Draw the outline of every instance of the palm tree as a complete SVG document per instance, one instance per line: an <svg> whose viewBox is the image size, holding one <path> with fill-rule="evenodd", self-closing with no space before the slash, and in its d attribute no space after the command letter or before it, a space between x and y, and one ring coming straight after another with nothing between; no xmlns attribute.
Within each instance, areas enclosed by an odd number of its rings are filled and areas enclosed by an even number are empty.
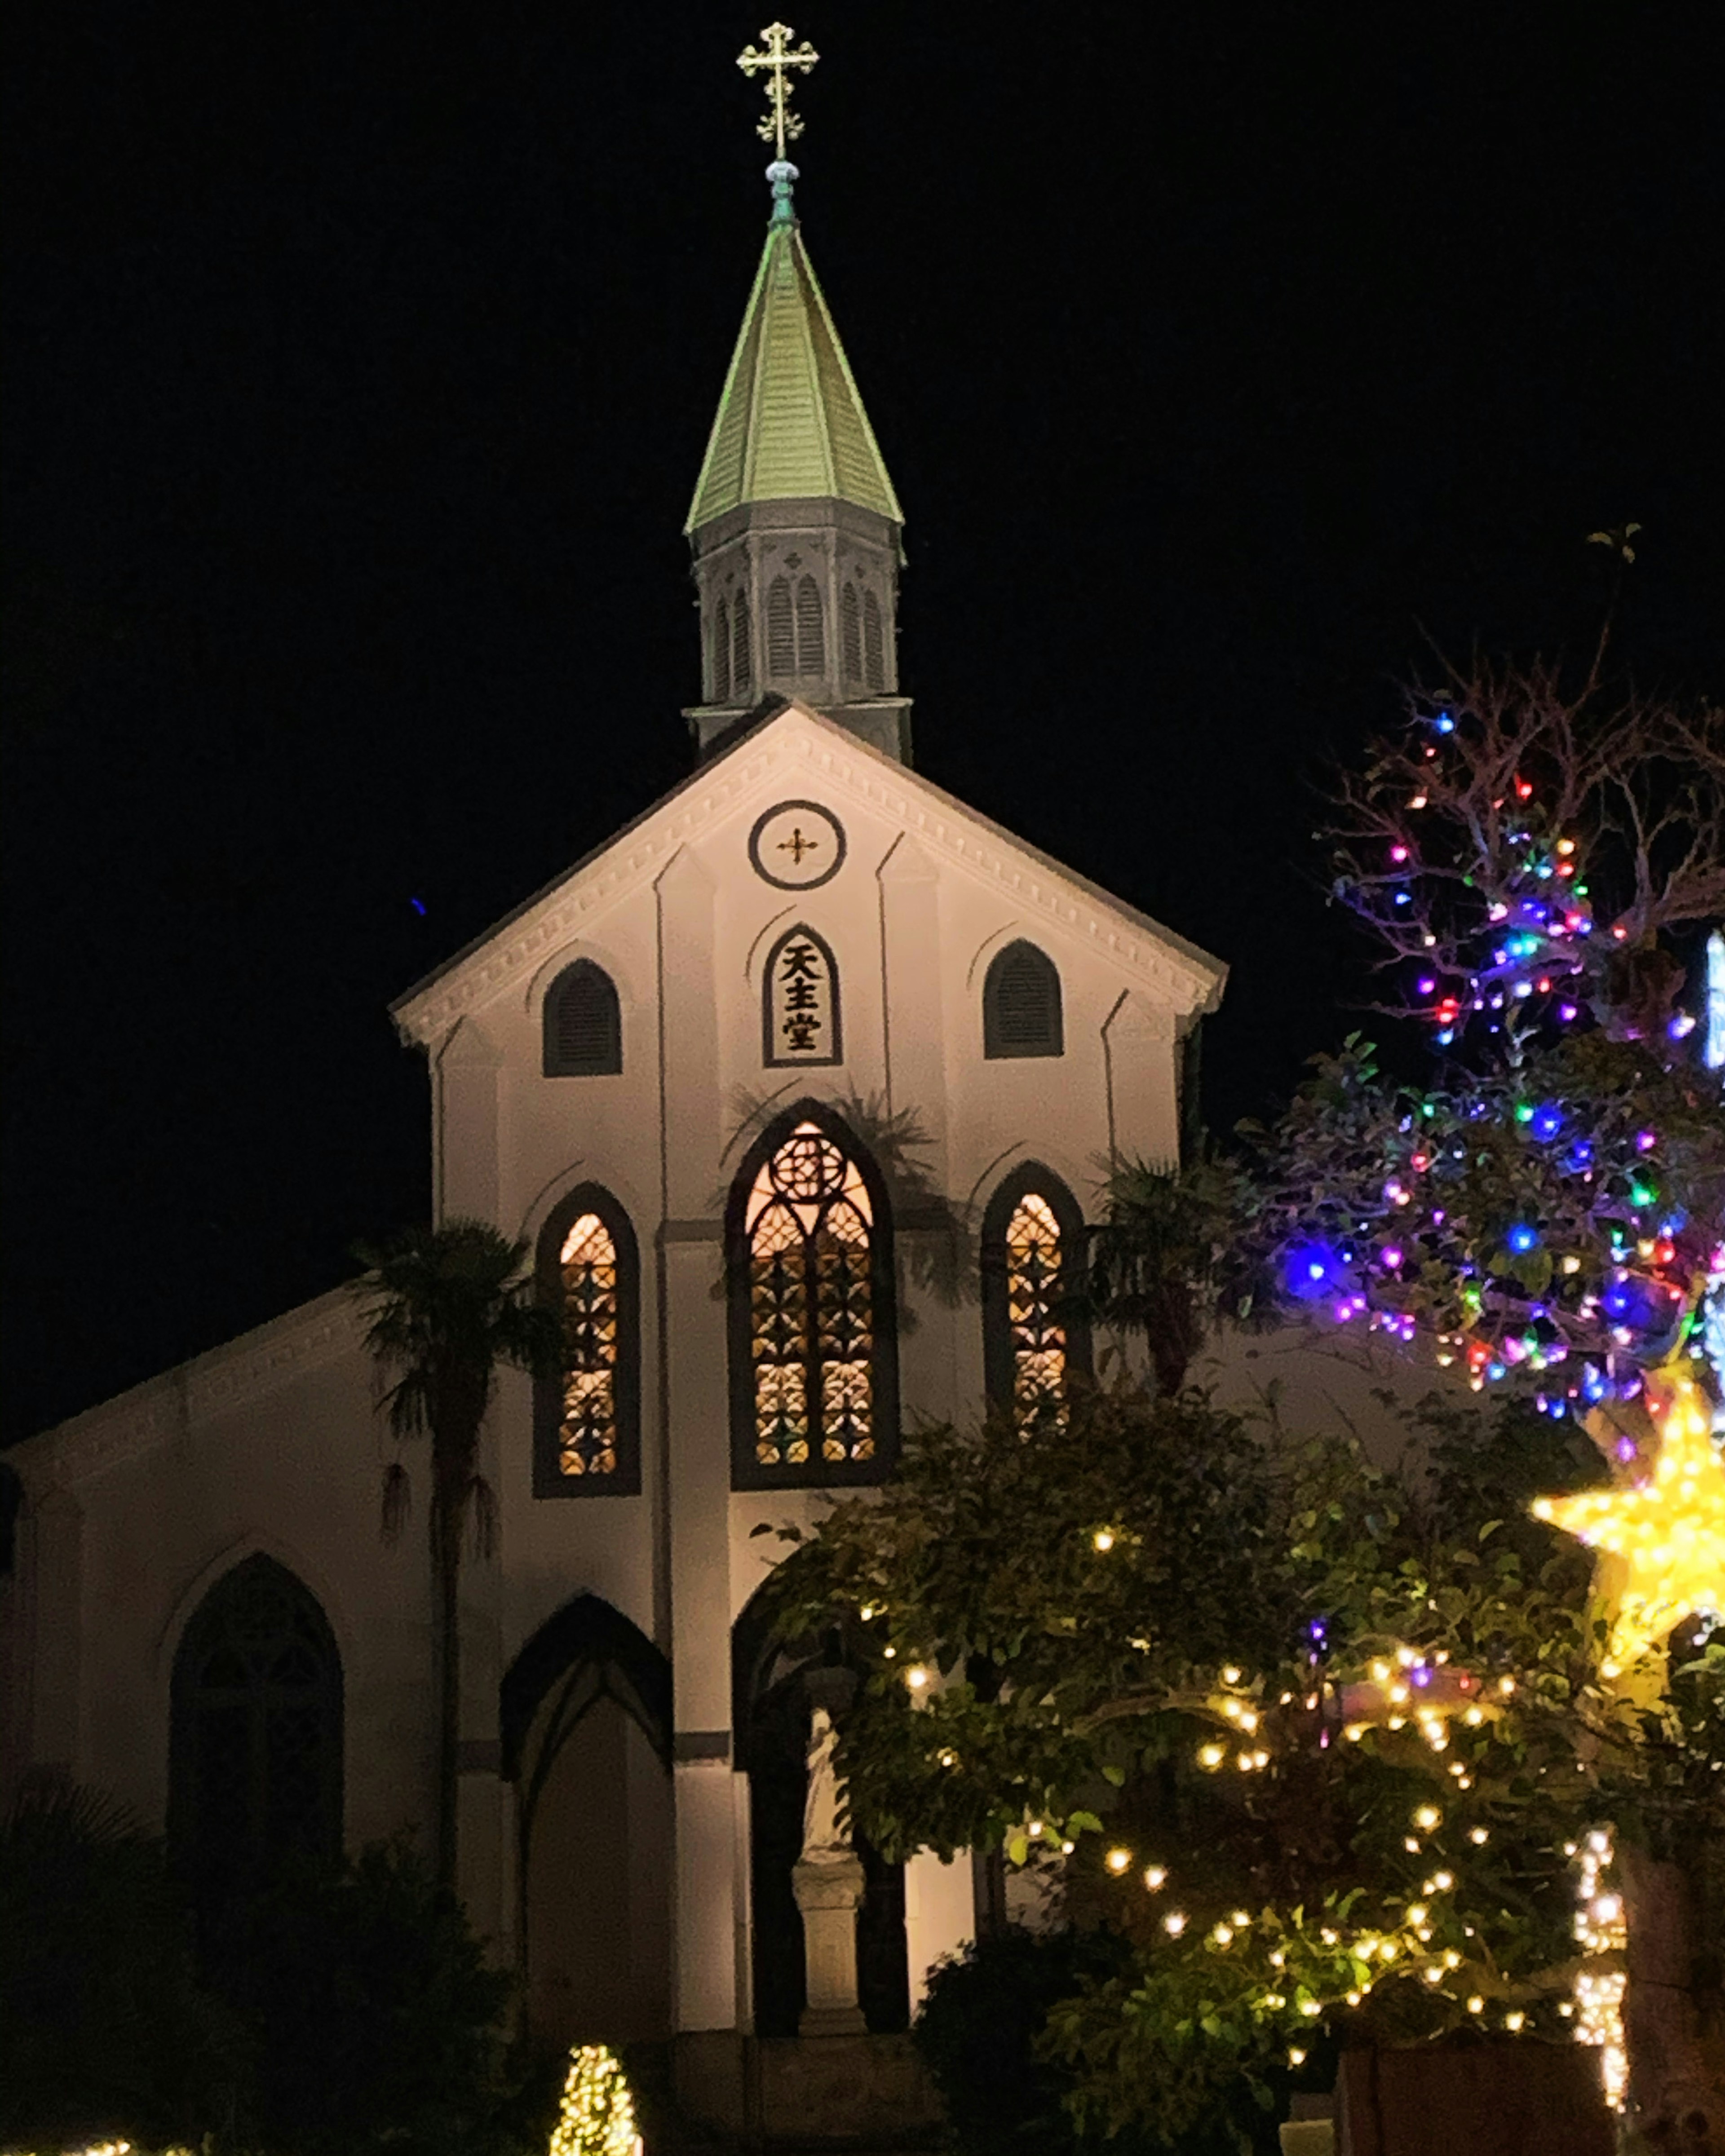
<svg viewBox="0 0 1725 2156"><path fill-rule="evenodd" d="M1128 1159L1114 1163L1105 1188L1106 1213L1103 1223L1091 1232L1086 1293L1091 1316L1099 1322L1145 1342L1159 1394L1178 1394L1226 1297L1224 1278L1236 1188L1234 1175L1224 1163L1204 1160L1181 1168Z"/></svg>
<svg viewBox="0 0 1725 2156"><path fill-rule="evenodd" d="M459 1727L459 1587L465 1529L471 1516L480 1551L489 1552L495 1536L495 1496L477 1470L478 1442L500 1365L553 1375L561 1363L561 1330L555 1312L536 1299L524 1243L511 1243L487 1222L456 1218L435 1229L411 1229L382 1248L360 1245L355 1252L368 1270L355 1290L367 1302L366 1346L382 1369L394 1378L380 1401L398 1440L424 1435L430 1440L432 1489L429 1527L434 1590L434 1642L439 1696L437 1862L440 1881L453 1886L455 1874L457 1763ZM382 1532L392 1541L403 1523L409 1487L405 1467L398 1460L385 1471Z"/></svg>

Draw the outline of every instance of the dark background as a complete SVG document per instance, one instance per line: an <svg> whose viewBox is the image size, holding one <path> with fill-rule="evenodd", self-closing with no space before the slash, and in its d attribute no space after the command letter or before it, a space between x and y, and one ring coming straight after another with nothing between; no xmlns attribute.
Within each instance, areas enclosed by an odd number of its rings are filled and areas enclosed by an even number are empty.
<svg viewBox="0 0 1725 2156"><path fill-rule="evenodd" d="M744 8L191 8L32 3L14 12L3 151L11 238L4 412L10 959L5 1001L7 1433L16 1437L320 1291L344 1274L350 1240L423 1214L429 1201L424 1064L396 1044L385 1002L683 775L697 639L680 529L768 212L754 92L732 64L759 21ZM961 8L813 1L793 18L824 59L799 95L804 229L909 519L901 654L927 775L1232 963L1229 1002L1206 1038L1210 1124L1266 1106L1342 1029L1363 976L1317 886L1312 775L1395 715L1394 684L1431 653L1589 648L1613 574L1591 529L1641 521L1615 648L1645 688L1725 692L1720 113L1705 7Z"/></svg>

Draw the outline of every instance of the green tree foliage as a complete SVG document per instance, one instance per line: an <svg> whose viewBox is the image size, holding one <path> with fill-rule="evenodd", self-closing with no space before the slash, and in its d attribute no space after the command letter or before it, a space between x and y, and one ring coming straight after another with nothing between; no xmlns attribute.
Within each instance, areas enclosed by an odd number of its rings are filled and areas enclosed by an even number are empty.
<svg viewBox="0 0 1725 2156"><path fill-rule="evenodd" d="M161 1840L145 1834L125 1809L91 1791L55 1785L24 1792L0 1829L0 2144L82 2145L103 2137L193 2140L228 2118L249 2061L243 2026L200 1984L194 1968L190 1925L173 1892Z"/></svg>
<svg viewBox="0 0 1725 2156"><path fill-rule="evenodd" d="M1434 1478L1377 1471L1349 1445L1253 1429L1192 1394L1152 1399L1125 1392L1078 1394L1064 1424L927 1431L908 1442L899 1479L876 1500L841 1500L779 1575L787 1630L838 1625L871 1673L842 1732L839 1759L858 1824L886 1851L1003 1848L1009 1865L1058 1876L1070 1920L1112 1930L1129 1949L1127 1966L1086 1984L1050 2014L1044 2042L1074 2073L1070 2106L1089 2127L1179 2135L1221 2115L1242 2078L1270 2102L1292 2058L1328 2039L1405 2041L1471 2027L1564 2036L1574 1889L1566 1846L1650 1768L1632 1711L1599 1690L1586 1555L1524 1514L1533 1486L1574 1486L1600 1471L1574 1431L1529 1416L1492 1437L1480 1476L1467 1471L1466 1424L1439 1423ZM1709 1650L1686 1735L1666 1727L1672 1774L1717 1789L1719 1655ZM1421 1715L1422 1682L1455 1711Z"/></svg>
<svg viewBox="0 0 1725 2156"><path fill-rule="evenodd" d="M429 1522L439 1688L438 1866L445 1882L454 1879L459 1699L459 1584L465 1531L471 1519L483 1548L490 1545L495 1499L478 1469L480 1434L501 1367L554 1375L559 1367L562 1346L556 1313L536 1300L524 1244L512 1243L483 1220L454 1219L435 1229L413 1229L384 1248L362 1246L356 1252L367 1270L355 1288L367 1306L367 1348L393 1381L382 1397L390 1426L398 1440L424 1435L430 1441L432 1489ZM399 1460L387 1471L384 1490L385 1535L399 1532L410 1486Z"/></svg>

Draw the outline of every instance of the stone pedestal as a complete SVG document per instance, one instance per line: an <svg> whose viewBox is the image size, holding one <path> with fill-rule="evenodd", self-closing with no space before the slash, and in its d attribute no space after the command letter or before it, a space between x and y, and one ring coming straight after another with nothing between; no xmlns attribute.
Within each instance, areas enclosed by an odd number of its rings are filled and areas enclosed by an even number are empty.
<svg viewBox="0 0 1725 2156"><path fill-rule="evenodd" d="M853 1854L824 1862L800 1861L793 1870L793 1892L802 1917L805 1943L806 2004L798 2026L803 2037L864 2034L866 2025L858 2004L856 1964L856 1920L865 1887L862 1865Z"/></svg>

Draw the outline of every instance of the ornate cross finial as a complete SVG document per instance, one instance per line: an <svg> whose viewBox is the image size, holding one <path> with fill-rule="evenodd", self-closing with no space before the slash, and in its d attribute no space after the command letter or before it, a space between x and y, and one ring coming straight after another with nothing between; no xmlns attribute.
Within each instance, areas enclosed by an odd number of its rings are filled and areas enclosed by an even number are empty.
<svg viewBox="0 0 1725 2156"><path fill-rule="evenodd" d="M751 44L738 56L737 65L748 77L764 71L769 75L766 86L768 110L757 125L760 138L774 145L777 162L784 163L787 143L799 137L803 129L800 118L788 109L792 85L787 77L792 69L807 74L819 57L806 39L797 48L789 44L794 33L788 26L775 21L760 32L765 50Z"/></svg>

